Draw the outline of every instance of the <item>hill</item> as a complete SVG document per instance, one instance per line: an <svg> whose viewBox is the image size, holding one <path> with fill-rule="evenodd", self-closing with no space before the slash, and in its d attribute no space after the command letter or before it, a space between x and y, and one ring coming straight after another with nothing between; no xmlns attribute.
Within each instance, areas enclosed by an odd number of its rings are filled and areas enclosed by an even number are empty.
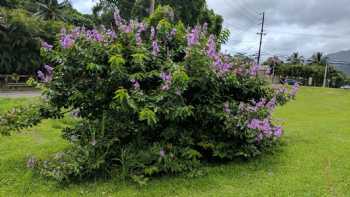
<svg viewBox="0 0 350 197"><path fill-rule="evenodd" d="M343 63L338 63L334 64L338 70L340 70L344 72L348 75L350 75L350 50L346 50L348 51L342 51L327 55L329 56L326 57L328 57L330 62L345 62Z"/></svg>

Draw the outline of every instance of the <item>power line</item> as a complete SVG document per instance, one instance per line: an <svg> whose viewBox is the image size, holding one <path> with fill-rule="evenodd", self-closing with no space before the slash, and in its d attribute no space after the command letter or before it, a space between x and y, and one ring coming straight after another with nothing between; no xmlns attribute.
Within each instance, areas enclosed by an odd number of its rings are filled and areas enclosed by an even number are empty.
<svg viewBox="0 0 350 197"><path fill-rule="evenodd" d="M226 0L224 0L226 3L230 5L230 7L234 7L237 9L233 9L238 12L247 19L254 24L257 22L256 17L253 17L247 13L242 10L242 7L238 7L234 4L231 3L233 2Z"/></svg>
<svg viewBox="0 0 350 197"><path fill-rule="evenodd" d="M277 31L273 30L275 31L270 31L272 32L279 33L283 33L285 35L292 35L301 36L316 37L320 37L333 39L337 39L344 38L344 36L349 36L347 35L335 35L319 34L311 34L303 33L293 32Z"/></svg>
<svg viewBox="0 0 350 197"><path fill-rule="evenodd" d="M239 0L235 0L238 2L242 5L243 9L244 9L250 14L254 16L256 15L260 15L258 14L260 13L254 10L249 9L248 6L245 6L246 2L247 1Z"/></svg>

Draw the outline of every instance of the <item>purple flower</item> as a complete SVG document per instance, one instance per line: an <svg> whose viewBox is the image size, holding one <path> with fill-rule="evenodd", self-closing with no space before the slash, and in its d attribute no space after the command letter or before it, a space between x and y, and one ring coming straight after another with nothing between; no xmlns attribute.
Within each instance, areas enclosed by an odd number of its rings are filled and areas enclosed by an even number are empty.
<svg viewBox="0 0 350 197"><path fill-rule="evenodd" d="M174 27L170 33L171 38L172 37L175 37L177 32L177 31Z"/></svg>
<svg viewBox="0 0 350 197"><path fill-rule="evenodd" d="M215 40L215 36L214 35L210 35L207 45L207 55L211 58L217 58L218 54L217 53Z"/></svg>
<svg viewBox="0 0 350 197"><path fill-rule="evenodd" d="M161 75L161 77L163 81L163 85L161 86L161 90L165 91L169 90L171 86L171 82L172 78L171 73L162 72Z"/></svg>
<svg viewBox="0 0 350 197"><path fill-rule="evenodd" d="M273 97L266 105L266 106L271 112L276 106L276 97Z"/></svg>
<svg viewBox="0 0 350 197"><path fill-rule="evenodd" d="M154 40L155 40L156 36L155 31L155 29L152 25L151 30L151 38L149 39Z"/></svg>
<svg viewBox="0 0 350 197"><path fill-rule="evenodd" d="M155 57L156 56L159 54L160 50L160 49L156 40L155 39L152 43L152 53Z"/></svg>
<svg viewBox="0 0 350 197"><path fill-rule="evenodd" d="M252 119L251 122L246 126L251 129L256 129L260 128L260 120L258 119Z"/></svg>
<svg viewBox="0 0 350 197"><path fill-rule="evenodd" d="M49 75L52 75L53 71L53 67L52 67L49 65L44 65L44 67L46 71Z"/></svg>
<svg viewBox="0 0 350 197"><path fill-rule="evenodd" d="M74 44L74 40L72 39L70 35L62 35L61 38L60 42L62 47L65 49L67 48L71 48Z"/></svg>
<svg viewBox="0 0 350 197"><path fill-rule="evenodd" d="M43 72L39 70L38 72L37 70L37 77L42 81L44 81L45 78L45 74Z"/></svg>
<svg viewBox="0 0 350 197"><path fill-rule="evenodd" d="M37 71L37 76L42 82L46 83L52 80L53 76L53 68L51 66L47 65L44 66L45 69L45 73L41 71L42 70Z"/></svg>
<svg viewBox="0 0 350 197"><path fill-rule="evenodd" d="M208 24L206 21L203 25L202 30L205 35L208 31Z"/></svg>
<svg viewBox="0 0 350 197"><path fill-rule="evenodd" d="M115 39L116 37L116 35L115 31L114 31L110 29L108 31L107 29L106 35L108 35L111 39Z"/></svg>
<svg viewBox="0 0 350 197"><path fill-rule="evenodd" d="M133 79L132 78L131 82L133 86L134 89L136 90L140 90L140 85L138 81Z"/></svg>
<svg viewBox="0 0 350 197"><path fill-rule="evenodd" d="M228 101L224 103L224 112L229 114L230 112L231 114L230 105L229 107L229 102Z"/></svg>
<svg viewBox="0 0 350 197"><path fill-rule="evenodd" d="M71 115L75 117L79 117L80 115L80 110L78 109L76 109L72 111L71 114Z"/></svg>
<svg viewBox="0 0 350 197"><path fill-rule="evenodd" d="M139 47L142 43L141 33L139 32L137 32L135 36L136 36L136 43Z"/></svg>
<svg viewBox="0 0 350 197"><path fill-rule="evenodd" d="M252 66L251 67L249 71L249 74L252 76L256 76L258 72L260 65L256 64L255 64Z"/></svg>
<svg viewBox="0 0 350 197"><path fill-rule="evenodd" d="M53 47L53 45L51 45L46 42L42 42L42 48L43 48L48 51L51 51Z"/></svg>
<svg viewBox="0 0 350 197"><path fill-rule="evenodd" d="M255 129L263 133L264 135L269 136L272 134L272 130L271 125L269 120L267 119L262 120L262 121L258 119L252 119L248 125L246 126L251 129Z"/></svg>
<svg viewBox="0 0 350 197"><path fill-rule="evenodd" d="M273 129L274 131L273 135L278 138L280 138L282 135L283 131L282 127L276 127Z"/></svg>
<svg viewBox="0 0 350 197"><path fill-rule="evenodd" d="M86 35L88 39L97 41L98 42L102 42L104 39L102 35L95 29L87 31Z"/></svg>
<svg viewBox="0 0 350 197"><path fill-rule="evenodd" d="M160 157L165 157L165 153L164 149L160 149L159 153Z"/></svg>
<svg viewBox="0 0 350 197"><path fill-rule="evenodd" d="M138 25L138 32L144 32L146 29L145 24L142 22L141 21Z"/></svg>
<svg viewBox="0 0 350 197"><path fill-rule="evenodd" d="M121 25L123 21L122 20L121 15L120 17L120 12L118 8L116 8L113 15L114 17L114 21L117 27Z"/></svg>
<svg viewBox="0 0 350 197"><path fill-rule="evenodd" d="M35 167L37 160L34 156L31 156L27 161L26 166L28 167L26 168L30 168L33 169Z"/></svg>
<svg viewBox="0 0 350 197"><path fill-rule="evenodd" d="M292 88L290 94L291 97L295 97L298 91L300 86L299 85L298 83L295 83Z"/></svg>
<svg viewBox="0 0 350 197"><path fill-rule="evenodd" d="M127 25L122 25L122 31L125 33L131 33L132 31L132 24L130 23Z"/></svg>
<svg viewBox="0 0 350 197"><path fill-rule="evenodd" d="M196 27L191 30L192 31L188 33L187 36L187 43L189 47L191 47L199 43L200 29L197 25Z"/></svg>
<svg viewBox="0 0 350 197"><path fill-rule="evenodd" d="M262 133L258 133L256 137L256 141L259 142L262 140L263 140L264 137Z"/></svg>

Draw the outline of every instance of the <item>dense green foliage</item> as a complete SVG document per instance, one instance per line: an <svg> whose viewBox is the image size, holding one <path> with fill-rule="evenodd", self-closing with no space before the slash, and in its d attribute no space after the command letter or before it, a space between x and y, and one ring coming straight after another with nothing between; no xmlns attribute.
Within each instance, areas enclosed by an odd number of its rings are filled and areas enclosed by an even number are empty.
<svg viewBox="0 0 350 197"><path fill-rule="evenodd" d="M242 196L295 196L349 196L350 171L347 169L350 164L350 145L346 139L350 138L348 130L350 126L350 92L346 90L319 88L303 88L298 92L298 99L282 107L278 107L273 116L284 124L285 134L282 140L284 144L279 151L272 155L266 155L253 160L241 162L233 162L216 165L207 165L201 169L206 174L196 178L185 176L155 178L147 183L147 187L135 187L135 185L123 182L118 176L113 176L112 180L107 181L98 179L82 183L73 184L63 187L55 182L40 176L34 171L28 170L26 163L29 157L34 156L38 159L46 160L51 155L71 147L61 137L61 128L74 124L69 117L58 121L54 120L47 120L35 127L9 137L0 137L0 150L1 154L0 161L0 196L22 197L55 196L79 196L94 197L99 196L128 197L132 196L159 197L194 196L192 197L234 196L238 194ZM0 114L19 105L27 105L33 102L33 98L10 99L0 98Z"/></svg>
<svg viewBox="0 0 350 197"><path fill-rule="evenodd" d="M55 39L55 35L64 25L63 23L59 22L39 20L30 16L30 13L22 9L13 9L11 10L0 8L0 15L1 19L0 23L0 39L1 43L0 48L0 73L5 74L10 74L14 73L21 74L33 74L41 65L40 51L41 45L41 39L44 39L52 43Z"/></svg>
<svg viewBox="0 0 350 197"><path fill-rule="evenodd" d="M56 2L58 1L38 1L10 0L1 1L0 8L0 74L10 74L14 73L21 74L34 74L42 65L40 56L41 40L44 40L52 44L56 40L56 36L62 27L72 25L77 25L89 27L93 27L93 20L85 15L81 14L75 10L68 4L61 5ZM56 10L55 6L59 6Z"/></svg>

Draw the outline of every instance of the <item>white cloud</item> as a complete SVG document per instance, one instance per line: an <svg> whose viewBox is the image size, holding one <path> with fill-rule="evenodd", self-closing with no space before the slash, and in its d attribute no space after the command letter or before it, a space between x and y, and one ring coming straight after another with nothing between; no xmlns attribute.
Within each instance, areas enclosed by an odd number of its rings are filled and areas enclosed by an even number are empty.
<svg viewBox="0 0 350 197"><path fill-rule="evenodd" d="M244 52L251 55L257 53L259 39L257 33L260 29L259 21L261 16L258 13L264 10L266 13L266 23L265 28L268 35L264 37L263 46L263 57L274 55L288 55L296 51L300 52L306 57L311 56L313 52L319 51L329 53L342 50L346 50L350 48L350 13L350 6L348 0L306 0L243 0L207 0L208 6L224 17L224 26L231 30L231 38L228 44L223 46L223 50L233 53ZM73 6L83 13L91 13L91 9L97 0L72 0Z"/></svg>
<svg viewBox="0 0 350 197"><path fill-rule="evenodd" d="M71 0L72 3L74 7L75 8L79 11L86 14L90 14L92 12L92 8L96 2L96 0Z"/></svg>

